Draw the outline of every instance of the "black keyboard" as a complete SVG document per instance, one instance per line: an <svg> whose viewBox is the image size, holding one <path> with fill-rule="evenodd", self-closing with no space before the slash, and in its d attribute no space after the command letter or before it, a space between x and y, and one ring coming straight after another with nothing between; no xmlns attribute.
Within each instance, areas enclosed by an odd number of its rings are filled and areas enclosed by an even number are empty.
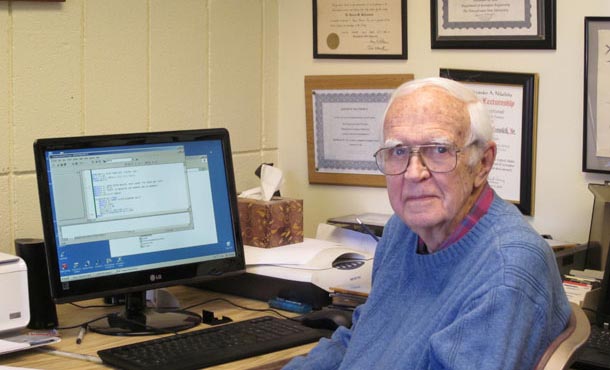
<svg viewBox="0 0 610 370"><path fill-rule="evenodd" d="M610 330L593 324L591 327L591 334L578 355L575 363L571 365L570 369L587 370L610 370Z"/></svg>
<svg viewBox="0 0 610 370"><path fill-rule="evenodd" d="M610 354L610 330L606 328L602 328L596 325L591 325L591 333L589 338L587 342L587 346L597 349L599 351Z"/></svg>
<svg viewBox="0 0 610 370"><path fill-rule="evenodd" d="M197 369L237 360L313 342L324 336L329 336L332 332L302 326L299 322L268 316L262 317L174 335L98 351L99 357L106 363L112 366L127 370L160 370L164 369L179 370L186 370Z"/></svg>

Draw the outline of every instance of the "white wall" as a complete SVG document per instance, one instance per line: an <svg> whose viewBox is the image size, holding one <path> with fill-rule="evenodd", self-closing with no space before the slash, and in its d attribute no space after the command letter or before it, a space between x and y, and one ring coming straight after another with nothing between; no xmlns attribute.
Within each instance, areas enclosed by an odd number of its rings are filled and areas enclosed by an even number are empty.
<svg viewBox="0 0 610 370"><path fill-rule="evenodd" d="M438 75L439 68L470 69L489 71L539 73L539 88L535 195L535 215L527 218L540 233L551 234L556 240L587 241L593 196L586 187L588 183L610 180L608 175L581 173L582 127L584 16L610 16L610 3L605 0L572 1L568 0L557 0L557 50L430 50L430 2L426 0L408 0L408 60L394 61L384 60L332 60L312 59L312 1L279 0L279 72L279 135L280 165L286 173L285 195L304 199L306 236L314 235L316 225L332 216L369 211L391 213L385 189L349 186L309 185L308 180L303 77L309 75L413 73L416 78Z"/></svg>

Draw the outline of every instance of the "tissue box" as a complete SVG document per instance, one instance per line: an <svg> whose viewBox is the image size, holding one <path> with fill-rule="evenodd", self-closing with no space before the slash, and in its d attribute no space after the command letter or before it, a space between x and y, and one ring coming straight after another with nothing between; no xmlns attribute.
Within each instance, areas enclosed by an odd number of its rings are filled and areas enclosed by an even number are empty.
<svg viewBox="0 0 610 370"><path fill-rule="evenodd" d="M273 197L270 201L266 201L247 198L238 198L238 209L242 236L244 244L257 247L270 248L289 244L298 243L303 241L303 201L298 199L293 199L278 197Z"/></svg>

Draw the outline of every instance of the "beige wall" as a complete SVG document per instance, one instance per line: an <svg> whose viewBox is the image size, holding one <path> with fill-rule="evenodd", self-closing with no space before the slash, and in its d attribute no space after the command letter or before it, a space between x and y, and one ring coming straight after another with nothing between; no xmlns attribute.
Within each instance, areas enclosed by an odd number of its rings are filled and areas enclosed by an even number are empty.
<svg viewBox="0 0 610 370"><path fill-rule="evenodd" d="M32 147L35 138L215 127L227 127L231 133L238 191L257 185L253 170L263 161L277 162L277 91L278 77L277 0L67 0L63 3L0 2L0 87L0 161L0 251L13 253L13 239L24 237L42 237Z"/></svg>
<svg viewBox="0 0 610 370"><path fill-rule="evenodd" d="M557 0L557 50L430 50L429 1L408 1L408 60L321 60L312 58L311 0L68 0L64 3L0 2L0 87L0 149L0 250L12 252L14 237L41 237L41 230L31 146L37 137L226 126L231 132L239 191L257 185L252 172L261 161L278 161L285 174L284 195L304 199L306 235L313 236L316 224L333 216L362 211L391 212L384 189L352 186L309 185L307 178L303 76L329 74L414 73L415 77L436 76L440 67L512 72L539 73L540 79L536 172L535 215L527 218L539 232L552 234L556 239L582 241L587 239L593 198L586 184L610 180L610 176L580 172L582 143L583 26L586 15L610 16L610 4L605 0L572 1Z"/></svg>
<svg viewBox="0 0 610 370"><path fill-rule="evenodd" d="M383 60L332 60L312 59L312 12L311 1L279 0L280 37L279 136L280 164L287 174L284 194L304 198L306 235L314 235L316 224L334 216L365 211L391 212L385 190L365 187L313 185L308 183L305 135L305 116L303 75L414 73L415 77L438 76L439 68L471 69L489 71L536 73L540 76L535 204L535 215L527 218L539 232L551 234L557 239L575 241L587 241L593 197L586 187L588 183L610 180L610 176L581 173L584 23L584 16L610 16L610 3L606 0L591 0L583 1L557 0L557 50L430 50L430 0L407 0L408 36L408 60L393 61Z"/></svg>

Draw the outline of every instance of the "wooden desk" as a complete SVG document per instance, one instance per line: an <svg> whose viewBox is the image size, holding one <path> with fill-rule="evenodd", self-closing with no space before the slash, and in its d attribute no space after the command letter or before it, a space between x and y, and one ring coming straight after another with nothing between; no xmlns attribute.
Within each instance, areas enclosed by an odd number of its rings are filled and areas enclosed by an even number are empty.
<svg viewBox="0 0 610 370"><path fill-rule="evenodd" d="M91 362L38 352L34 349L0 356L0 365L32 368L36 369L55 370L75 369L84 370L108 369L108 366ZM68 330L59 330L63 341L47 347L63 351L96 356L97 350L152 339L156 336L131 337L109 336L88 332L80 345L76 345L76 338L79 328ZM167 289L178 297L182 306L187 306L219 297L226 298L235 303L251 308L261 309L268 308L267 303L224 294L216 293L189 287L173 287ZM267 368L264 365L307 353L316 343L310 344L212 367L211 369L249 369L257 367ZM110 312L116 312L119 308L96 308L82 309L69 304L57 305L59 324L62 327L77 325L87 320L98 317ZM264 313L244 310L221 301L211 303L195 307L191 311L200 313L202 309L213 311L217 315L227 316L237 321L274 313ZM79 302L80 305L87 305L102 304L102 299ZM208 325L201 325L191 330L204 329ZM287 312L282 312L288 315L295 315Z"/></svg>

